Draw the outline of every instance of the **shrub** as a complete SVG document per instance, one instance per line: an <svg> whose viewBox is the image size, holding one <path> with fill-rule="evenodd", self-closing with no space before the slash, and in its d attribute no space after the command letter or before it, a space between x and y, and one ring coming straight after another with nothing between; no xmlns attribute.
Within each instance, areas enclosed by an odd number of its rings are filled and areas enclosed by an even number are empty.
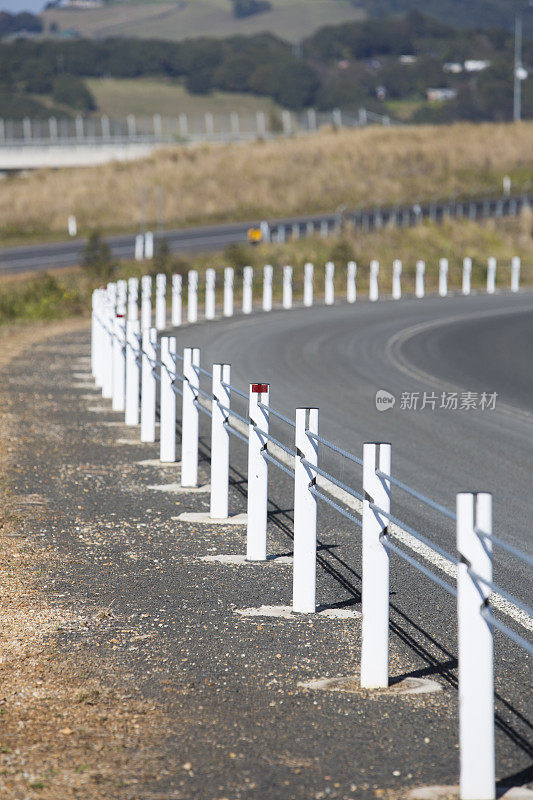
<svg viewBox="0 0 533 800"><path fill-rule="evenodd" d="M116 265L112 262L110 249L108 244L102 240L98 231L93 231L90 235L82 255L82 266L86 273L92 277L104 280L108 280L116 270Z"/></svg>
<svg viewBox="0 0 533 800"><path fill-rule="evenodd" d="M53 98L55 102L69 106L74 109L80 111L91 111L96 109L96 104L93 96L82 80L72 75L60 75L55 79L53 87Z"/></svg>

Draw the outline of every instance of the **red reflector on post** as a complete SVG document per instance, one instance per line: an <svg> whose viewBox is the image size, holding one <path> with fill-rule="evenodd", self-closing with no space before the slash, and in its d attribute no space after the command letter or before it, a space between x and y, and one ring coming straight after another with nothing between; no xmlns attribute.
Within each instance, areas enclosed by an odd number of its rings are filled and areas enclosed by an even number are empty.
<svg viewBox="0 0 533 800"><path fill-rule="evenodd" d="M125 314L116 314L116 318L124 318L125 316Z"/></svg>
<svg viewBox="0 0 533 800"><path fill-rule="evenodd" d="M268 390L268 384L252 384L252 393L266 393Z"/></svg>

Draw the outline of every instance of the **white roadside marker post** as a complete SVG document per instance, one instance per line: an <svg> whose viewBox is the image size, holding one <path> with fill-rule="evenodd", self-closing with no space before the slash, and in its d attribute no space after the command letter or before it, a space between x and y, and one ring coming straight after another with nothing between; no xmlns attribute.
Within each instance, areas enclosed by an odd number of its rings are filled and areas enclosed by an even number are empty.
<svg viewBox="0 0 533 800"><path fill-rule="evenodd" d="M132 278L134 277L128 279L128 320L138 320L139 318L138 300L139 288L139 282L138 278Z"/></svg>
<svg viewBox="0 0 533 800"><path fill-rule="evenodd" d="M496 258L490 257L487 262L487 286L486 290L488 294L495 294L495 286L497 263Z"/></svg>
<svg viewBox="0 0 533 800"><path fill-rule="evenodd" d="M154 253L154 237L152 232L148 231L145 235L144 240L144 258L148 260L153 259Z"/></svg>
<svg viewBox="0 0 533 800"><path fill-rule="evenodd" d="M259 406L259 402L268 407L270 388L268 384L255 383L250 385L249 394L249 413L248 466L247 527L247 542L246 559L253 561L265 561L267 550L268 479L268 462L263 456L263 450L267 451L267 443L258 431L269 433L269 412Z"/></svg>
<svg viewBox="0 0 533 800"><path fill-rule="evenodd" d="M325 305L334 305L334 281L335 267L333 262L330 261L325 264L325 292L324 299Z"/></svg>
<svg viewBox="0 0 533 800"><path fill-rule="evenodd" d="M459 556L457 571L457 602L458 624L460 774L460 800L494 800L495 794L493 640L491 625L482 614L488 603L490 589L474 577L474 573L486 580L492 581L492 555L491 542L476 535L476 527L490 536L492 532L492 496L488 493L458 493L457 498L457 548Z"/></svg>
<svg viewBox="0 0 533 800"><path fill-rule="evenodd" d="M156 295L155 318L155 326L158 331L164 330L166 327L166 276L163 272L156 275Z"/></svg>
<svg viewBox="0 0 533 800"><path fill-rule="evenodd" d="M154 373L152 364L156 359L156 353L157 331L154 327L146 328L142 331L142 348L143 352L141 366L141 429L140 436L141 442L155 442L156 393L156 378Z"/></svg>
<svg viewBox="0 0 533 800"><path fill-rule="evenodd" d="M294 495L294 537L293 596L292 611L303 613L314 613L316 609L316 554L317 522L317 499L309 490L316 485L316 474L310 467L302 463L303 458L315 467L318 462L318 442L309 437L307 432L318 435L319 419L319 408L297 408L296 411L295 444L296 453L295 460Z"/></svg>
<svg viewBox="0 0 533 800"><path fill-rule="evenodd" d="M263 268L263 292L262 307L264 311L268 312L272 310L272 293L273 273L273 269L272 265L265 265Z"/></svg>
<svg viewBox="0 0 533 800"><path fill-rule="evenodd" d="M224 281L223 304L223 317L229 317L233 316L233 300L234 270L231 266L224 269Z"/></svg>
<svg viewBox="0 0 533 800"><path fill-rule="evenodd" d="M132 426L139 425L139 399L140 377L140 368L138 358L140 354L139 338L141 330L139 319L128 319L126 325L126 386L125 409L125 424Z"/></svg>
<svg viewBox="0 0 533 800"><path fill-rule="evenodd" d="M422 260L418 260L416 263L415 293L416 298L423 298L425 293L425 287L424 283L425 273L425 262Z"/></svg>
<svg viewBox="0 0 533 800"><path fill-rule="evenodd" d="M312 263L308 262L304 266L304 289L303 302L305 307L311 307L313 304L313 287L314 267Z"/></svg>
<svg viewBox="0 0 533 800"><path fill-rule="evenodd" d="M520 275L521 261L520 257L514 256L516 257L512 257L511 264L511 292L515 293L519 291Z"/></svg>
<svg viewBox="0 0 533 800"><path fill-rule="evenodd" d="M439 261L439 295L443 297L447 296L448 290L447 284L449 263L447 258L441 258Z"/></svg>
<svg viewBox="0 0 533 800"><path fill-rule="evenodd" d="M198 447L199 425L199 414L197 402L199 383L199 374L197 369L200 365L200 349L188 347L183 351L183 372L182 425L181 479L181 486L189 488L197 487L198 481Z"/></svg>
<svg viewBox="0 0 533 800"><path fill-rule="evenodd" d="M287 265L283 267L283 281L282 304L284 309L292 309L292 284L293 270L292 266Z"/></svg>
<svg viewBox="0 0 533 800"><path fill-rule="evenodd" d="M379 267L379 262L376 260L372 260L370 263L370 270L369 293L369 299L372 303L379 299L379 289L378 285Z"/></svg>
<svg viewBox="0 0 533 800"><path fill-rule="evenodd" d="M351 304L355 303L357 298L356 278L357 272L357 265L355 261L349 261L347 265L347 302Z"/></svg>
<svg viewBox="0 0 533 800"><path fill-rule="evenodd" d="M393 262L392 291L392 297L396 300L401 299L402 293L401 285L402 265L402 261L396 258Z"/></svg>
<svg viewBox="0 0 533 800"><path fill-rule="evenodd" d="M382 536L386 534L388 521L379 511L371 507L371 504L390 514L390 481L375 474L377 469L390 476L391 462L391 445L387 443L365 443L363 447L363 491L364 497L362 517L362 629L361 688L388 688L389 612L389 554L382 541Z"/></svg>
<svg viewBox="0 0 533 800"><path fill-rule="evenodd" d="M182 325L182 278L181 274L172 274L172 297L171 316L172 326L177 327Z"/></svg>
<svg viewBox="0 0 533 800"><path fill-rule="evenodd" d="M463 259L462 291L462 295L470 295L471 289L471 280L472 262L471 258L467 257Z"/></svg>
<svg viewBox="0 0 533 800"><path fill-rule="evenodd" d="M253 306L253 269L250 265L243 268L243 282L242 305L242 314L251 314Z"/></svg>
<svg viewBox="0 0 533 800"><path fill-rule="evenodd" d="M228 515L229 491L229 462L230 434L226 425L231 398L231 391L228 387L230 383L230 373L231 369L229 364L213 364L213 370L212 391L213 397L211 408L212 412L211 427L211 483L210 506L210 517L214 519L227 519Z"/></svg>
<svg viewBox="0 0 533 800"><path fill-rule="evenodd" d="M176 376L176 366L175 362L176 348L176 337L161 337L161 360L160 397L160 462L171 463L176 461L176 395L173 386Z"/></svg>
<svg viewBox="0 0 533 800"><path fill-rule="evenodd" d="M135 237L134 254L134 259L139 262L143 260L144 254L144 234L139 234Z"/></svg>
<svg viewBox="0 0 533 800"><path fill-rule="evenodd" d="M189 323L196 323L198 315L198 272L195 270L188 270L188 284L187 307L187 319Z"/></svg>
<svg viewBox="0 0 533 800"><path fill-rule="evenodd" d="M212 268L207 268L205 275L205 318L212 321L215 317L216 306L215 295L216 271Z"/></svg>
<svg viewBox="0 0 533 800"><path fill-rule="evenodd" d="M152 326L152 305L151 301L152 287L152 278L148 274L141 277L141 329L144 330Z"/></svg>

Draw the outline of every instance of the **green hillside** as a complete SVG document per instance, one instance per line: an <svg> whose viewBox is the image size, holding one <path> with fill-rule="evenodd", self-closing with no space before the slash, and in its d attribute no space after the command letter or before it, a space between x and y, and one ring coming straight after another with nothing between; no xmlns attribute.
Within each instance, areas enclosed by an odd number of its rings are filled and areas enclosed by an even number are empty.
<svg viewBox="0 0 533 800"><path fill-rule="evenodd" d="M238 34L269 32L293 42L306 38L324 25L334 25L359 20L367 16L379 17L417 10L456 27L475 28L497 27L509 30L513 28L515 11L528 7L527 0L419 0L270 0L270 10L240 18L234 15L231 0L109 0L104 8L83 10L51 9L41 15L47 29L52 23L62 30L73 29L85 36L118 36L180 40L202 35L223 37ZM524 14L524 31L533 35L533 13Z"/></svg>
<svg viewBox="0 0 533 800"><path fill-rule="evenodd" d="M125 0L121 2L114 2L101 9L76 10L60 9L46 11L42 16L47 29L53 22L63 30L72 28L87 36L120 36L180 40L204 35L222 37L237 34L247 35L264 32L270 32L289 41L297 41L310 35L321 26L359 20L365 16L365 12L350 0L271 0L271 10L238 19L234 16L231 0L184 0L180 2L166 2L162 0Z"/></svg>

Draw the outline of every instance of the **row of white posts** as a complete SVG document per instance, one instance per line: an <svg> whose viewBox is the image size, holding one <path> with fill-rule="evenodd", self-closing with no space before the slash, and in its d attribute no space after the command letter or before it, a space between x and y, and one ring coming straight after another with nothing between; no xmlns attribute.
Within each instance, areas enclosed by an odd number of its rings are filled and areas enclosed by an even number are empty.
<svg viewBox="0 0 533 800"><path fill-rule="evenodd" d="M141 442L156 442L157 380L160 384L160 461L168 463L177 461L177 394L181 394L181 486L198 486L199 403L211 413L211 476L210 517L223 521L228 519L230 433L245 441L248 449L248 481L246 559L262 562L267 559L268 463L272 458L294 469L294 553L292 609L300 613L316 612L317 500L324 497L318 490L321 471L318 465L319 409L297 408L294 423L294 449L265 448L270 441L270 385L258 383L249 385L247 419L231 410L230 364L213 364L211 394L200 391L200 350L188 347L179 356L174 336L161 336L158 345L158 332L147 315L147 305L141 302L141 318L145 315L142 332L134 281L119 281L93 293L92 371L104 397L112 398L112 409L125 411L125 424L139 426ZM491 625L482 612L490 591L471 574L492 581L492 551L486 540L481 541L477 531L492 535L491 494L462 493L457 495L457 589L437 578L438 584L457 596L459 662L459 696L462 800L492 800L495 796L493 682L493 642ZM370 442L363 444L362 475L360 518L351 517L362 529L362 631L361 686L368 689L386 688L389 684L389 551L394 549L388 528L391 509L391 444Z"/></svg>
<svg viewBox="0 0 533 800"><path fill-rule="evenodd" d="M162 273L155 278L155 328L163 331L167 326L167 277ZM198 320L198 302L199 272L190 269L187 276L187 321L192 324ZM171 283L171 325L175 327L182 325L182 275L174 274ZM141 329L149 327L152 319L152 278L144 275L141 280ZM216 269L208 268L205 273L205 319L214 319L216 314ZM234 268L226 267L223 274L223 316L230 317L234 312ZM253 309L253 293L254 271L251 265L243 268L242 297L242 313L251 314ZM263 284L262 309L269 312L273 307L272 289L274 270L270 264L263 267ZM286 310L293 307L293 268L286 265L283 269L282 292L282 305ZM314 304L314 265L306 262L304 269L303 306L309 307ZM327 306L335 303L335 266L332 261L325 264L324 301ZM353 260L347 263L346 278L346 298L349 303L357 302L357 265ZM375 260L370 262L369 285L369 299L376 302L379 298L379 262ZM402 262L394 259L392 277L392 297L399 300L402 296ZM137 306L138 280L131 277L125 290L129 296L128 318L134 318ZM425 262L419 259L416 263L415 296L420 299L425 296ZM439 261L439 276L438 291L440 296L448 295L448 260L444 258ZM471 293L472 259L464 258L461 293L467 296ZM511 292L519 291L521 262L519 256L511 259ZM488 258L486 292L492 295L495 291L496 271L496 258ZM126 285L126 281L118 281L117 285Z"/></svg>

